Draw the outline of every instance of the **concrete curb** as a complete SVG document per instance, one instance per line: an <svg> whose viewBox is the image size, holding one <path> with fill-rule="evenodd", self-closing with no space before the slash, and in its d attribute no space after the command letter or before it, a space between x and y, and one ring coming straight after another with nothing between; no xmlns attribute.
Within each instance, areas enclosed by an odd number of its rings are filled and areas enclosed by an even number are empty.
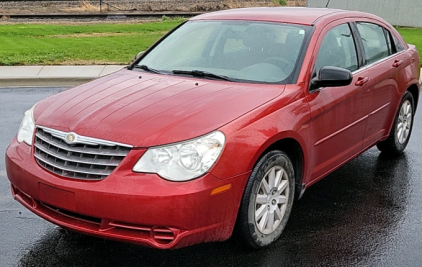
<svg viewBox="0 0 422 267"><path fill-rule="evenodd" d="M0 66L0 87L13 86L30 86L55 85L60 86L67 85L71 86L80 84L91 80L118 71L126 66L121 65L86 65L82 66Z"/></svg>
<svg viewBox="0 0 422 267"><path fill-rule="evenodd" d="M422 91L422 69L421 67L420 76L419 82L420 84L420 88Z"/></svg>

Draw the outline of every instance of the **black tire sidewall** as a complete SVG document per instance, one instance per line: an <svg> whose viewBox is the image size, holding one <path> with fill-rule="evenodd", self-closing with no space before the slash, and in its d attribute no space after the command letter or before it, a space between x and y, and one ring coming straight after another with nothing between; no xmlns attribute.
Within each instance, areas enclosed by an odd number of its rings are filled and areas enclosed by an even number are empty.
<svg viewBox="0 0 422 267"><path fill-rule="evenodd" d="M284 152L276 150L268 153L258 162L250 176L249 180L244 193L239 216L239 222L238 222L242 237L248 246L255 248L262 248L271 244L276 240L277 240L283 231L287 223L293 205L294 195L294 186L295 182L293 165L288 157ZM264 234L259 231L255 223L255 199L259 189L259 186L266 173L274 166L282 166L287 173L289 181L289 193L287 205L284 216L276 230L269 234Z"/></svg>
<svg viewBox="0 0 422 267"><path fill-rule="evenodd" d="M414 121L414 101L413 97L411 93L407 91L403 97L401 101L400 105L395 118L393 127L392 131L394 131L394 143L395 149L397 150L397 154L403 152L409 142L413 127ZM408 136L405 142L402 145L398 140L397 132L397 128L399 121L400 111L403 105L406 100L410 102L412 110L412 119L410 127L410 131Z"/></svg>
<svg viewBox="0 0 422 267"><path fill-rule="evenodd" d="M396 155L402 153L405 149L410 139L413 127L414 122L415 108L413 95L408 91L406 91L403 96L396 112L393 124L388 137L386 140L378 142L377 145L378 149L383 153L387 155ZM400 111L403 104L406 100L410 101L412 108L412 121L410 127L410 131L408 136L406 140L403 144L398 143L397 128L399 121Z"/></svg>

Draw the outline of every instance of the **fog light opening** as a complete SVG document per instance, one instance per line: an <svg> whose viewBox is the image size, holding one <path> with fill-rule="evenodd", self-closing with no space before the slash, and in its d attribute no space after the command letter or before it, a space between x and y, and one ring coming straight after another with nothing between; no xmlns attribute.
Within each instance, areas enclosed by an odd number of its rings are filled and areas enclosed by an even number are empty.
<svg viewBox="0 0 422 267"><path fill-rule="evenodd" d="M175 238L177 234L176 231L166 227L154 227L151 232L151 236L153 240L154 240L158 243L165 244L171 243Z"/></svg>

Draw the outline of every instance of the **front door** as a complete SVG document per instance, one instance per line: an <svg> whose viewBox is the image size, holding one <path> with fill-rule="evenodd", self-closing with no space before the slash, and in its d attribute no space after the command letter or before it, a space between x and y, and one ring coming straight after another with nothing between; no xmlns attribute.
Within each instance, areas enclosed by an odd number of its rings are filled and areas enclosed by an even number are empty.
<svg viewBox="0 0 422 267"><path fill-rule="evenodd" d="M351 29L348 23L344 23L326 30L322 32L320 44L314 68L314 76L323 66L332 66L344 68L353 72L353 82L348 86L319 88L309 93L307 99L310 106L312 119L310 123L311 133L311 142L314 146L311 150L310 171L310 180L315 181L360 152L367 119L367 104L365 101L363 92L369 79L367 69L359 69L357 52L352 34Z"/></svg>

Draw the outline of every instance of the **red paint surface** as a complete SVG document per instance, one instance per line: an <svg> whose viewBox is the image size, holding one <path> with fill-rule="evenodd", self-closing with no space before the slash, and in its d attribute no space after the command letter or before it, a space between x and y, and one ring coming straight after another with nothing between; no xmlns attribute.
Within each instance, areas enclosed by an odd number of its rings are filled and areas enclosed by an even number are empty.
<svg viewBox="0 0 422 267"><path fill-rule="evenodd" d="M322 9L284 9L259 8L226 11L201 15L192 20L232 19L298 23L314 26L314 32L310 40L296 84L282 85L270 85L238 83L142 73L142 80L137 72L124 70L51 97L39 103L35 110L35 118L38 125L87 136L129 144L135 147L111 175L102 181L85 181L62 178L44 170L34 160L32 148L13 140L6 154L6 167L15 198L36 214L63 227L88 234L160 248L176 248L202 242L225 240L232 234L244 188L254 164L271 145L281 140L293 140L299 144L303 154L301 185L309 186L386 137L390 131L401 97L410 86L419 84L419 58L414 47L404 44L406 50L354 73L352 85L339 88L327 88L310 93L309 87L311 72L322 38L329 29L339 24L357 20L378 23L392 32L399 40L403 41L396 31L382 19L364 13ZM190 139L215 130L221 130L226 136L226 145L218 161L206 175L188 182L169 182L153 174L132 173L131 169L148 147ZM82 216L87 216L87 220L56 212L48 208L49 205ZM231 183L231 190L211 196L212 189ZM356 81L369 78L363 86L355 86ZM404 61L400 66L393 66L396 60Z"/></svg>

